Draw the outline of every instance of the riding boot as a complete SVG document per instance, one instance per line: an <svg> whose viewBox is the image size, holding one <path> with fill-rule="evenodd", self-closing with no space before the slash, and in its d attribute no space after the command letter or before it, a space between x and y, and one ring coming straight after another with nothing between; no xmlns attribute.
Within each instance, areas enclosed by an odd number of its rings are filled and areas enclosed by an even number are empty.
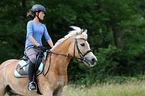
<svg viewBox="0 0 145 96"><path fill-rule="evenodd" d="M39 67L41 62L42 62L42 56L38 55L37 58L37 60L35 66L35 73L37 71Z"/></svg>
<svg viewBox="0 0 145 96"><path fill-rule="evenodd" d="M38 91L37 90L37 89L36 86L37 88L35 81L34 83L34 78L35 68L35 64L33 64L30 60L29 62L29 67L28 72L29 76L27 77L29 77L29 81L28 90Z"/></svg>

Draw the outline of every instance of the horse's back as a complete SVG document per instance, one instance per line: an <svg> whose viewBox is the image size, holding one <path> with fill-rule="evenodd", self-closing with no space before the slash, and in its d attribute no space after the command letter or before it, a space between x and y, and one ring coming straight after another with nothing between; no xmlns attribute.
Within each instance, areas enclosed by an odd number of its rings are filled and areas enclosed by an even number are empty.
<svg viewBox="0 0 145 96"><path fill-rule="evenodd" d="M7 60L3 62L0 66L0 67L10 65L15 62L18 62L20 60L16 59L9 59L11 60Z"/></svg>
<svg viewBox="0 0 145 96"><path fill-rule="evenodd" d="M0 66L0 68L1 70L7 68L7 67L16 65L17 62L21 60L13 59L9 59L11 60L4 61Z"/></svg>
<svg viewBox="0 0 145 96"><path fill-rule="evenodd" d="M4 75L9 71L13 72L11 71L14 70L15 67L19 61L20 60L15 59L11 59L9 60L8 60L4 62L0 65L0 74L2 75L3 74Z"/></svg>

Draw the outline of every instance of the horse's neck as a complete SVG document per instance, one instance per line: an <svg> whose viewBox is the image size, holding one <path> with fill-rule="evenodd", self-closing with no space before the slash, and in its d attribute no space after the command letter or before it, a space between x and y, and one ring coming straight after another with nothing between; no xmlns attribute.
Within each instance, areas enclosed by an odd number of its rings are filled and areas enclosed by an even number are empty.
<svg viewBox="0 0 145 96"><path fill-rule="evenodd" d="M52 71L56 73L57 74L62 75L66 75L67 73L67 68L71 58L69 58L65 56L60 55L52 54L51 59L51 64L50 69L51 67L50 71ZM68 39L70 40L66 40L61 44L57 46L58 47L53 50L51 51L56 53L68 55L68 51L70 44L72 40Z"/></svg>

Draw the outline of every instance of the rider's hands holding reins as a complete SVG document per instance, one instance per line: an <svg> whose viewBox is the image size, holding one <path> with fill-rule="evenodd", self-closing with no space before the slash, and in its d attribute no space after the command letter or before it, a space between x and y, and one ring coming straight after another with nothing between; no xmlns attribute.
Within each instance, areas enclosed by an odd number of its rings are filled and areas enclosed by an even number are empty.
<svg viewBox="0 0 145 96"><path fill-rule="evenodd" d="M39 49L44 52L48 49L47 48L43 46L38 46Z"/></svg>

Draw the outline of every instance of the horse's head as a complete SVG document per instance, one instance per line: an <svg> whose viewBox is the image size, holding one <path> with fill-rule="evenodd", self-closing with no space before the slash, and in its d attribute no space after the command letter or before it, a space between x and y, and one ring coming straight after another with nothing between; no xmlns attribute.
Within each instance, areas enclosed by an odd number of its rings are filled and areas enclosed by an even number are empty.
<svg viewBox="0 0 145 96"><path fill-rule="evenodd" d="M87 30L84 31L82 30L78 27L76 27L72 26L72 29L73 27L76 31L80 31L77 33L76 33L73 41L70 45L69 50L69 55L79 58L77 59L80 60L84 62L87 66L92 67L96 65L97 59L94 54L93 54L91 50L88 42L87 41Z"/></svg>

